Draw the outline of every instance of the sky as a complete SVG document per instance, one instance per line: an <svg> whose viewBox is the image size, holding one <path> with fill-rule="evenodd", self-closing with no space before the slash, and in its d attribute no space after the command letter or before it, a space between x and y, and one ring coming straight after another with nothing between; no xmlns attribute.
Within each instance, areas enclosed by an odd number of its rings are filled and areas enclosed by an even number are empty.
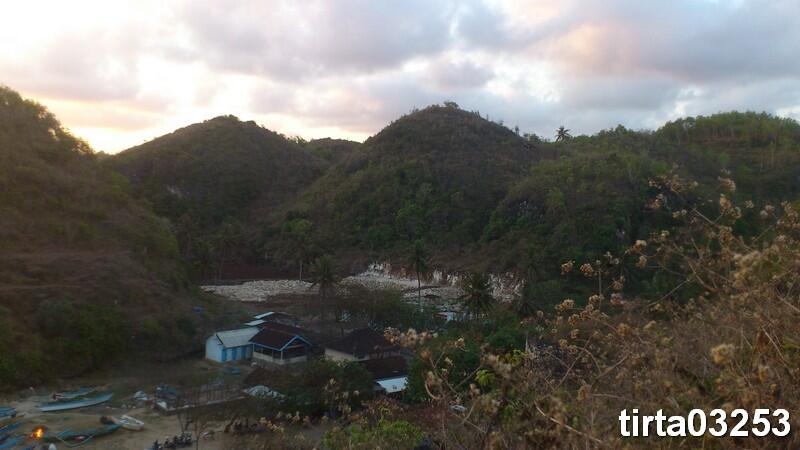
<svg viewBox="0 0 800 450"><path fill-rule="evenodd" d="M621 124L632 129L653 129L674 118L733 110L757 110L800 120L800 0L486 0L188 1L150 0L36 1L0 0L0 82L47 106L75 134L87 140L98 151L117 152L189 124L229 113L285 134L307 138L332 137L363 140L410 110L448 100L520 130L550 137L560 124L579 134L589 134Z"/></svg>

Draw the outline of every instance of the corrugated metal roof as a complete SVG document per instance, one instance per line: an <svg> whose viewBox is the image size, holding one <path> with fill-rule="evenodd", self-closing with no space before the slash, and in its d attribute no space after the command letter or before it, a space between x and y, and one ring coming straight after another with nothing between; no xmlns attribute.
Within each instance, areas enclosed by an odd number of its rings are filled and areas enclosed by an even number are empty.
<svg viewBox="0 0 800 450"><path fill-rule="evenodd" d="M269 316L275 314L275 312L265 312L267 313L262 313L254 316L255 319L264 319L264 318Z"/></svg>
<svg viewBox="0 0 800 450"><path fill-rule="evenodd" d="M250 339L258 333L259 329L255 327L248 327L241 329L222 331L216 333L217 338L221 341L224 347L229 348L244 346L249 344Z"/></svg>
<svg viewBox="0 0 800 450"><path fill-rule="evenodd" d="M266 323L266 321L261 319L257 319L249 322L246 322L245 325L250 326L257 326Z"/></svg>
<svg viewBox="0 0 800 450"><path fill-rule="evenodd" d="M405 390L408 382L407 376L402 376L404 377L399 377L377 381L378 384L389 394Z"/></svg>

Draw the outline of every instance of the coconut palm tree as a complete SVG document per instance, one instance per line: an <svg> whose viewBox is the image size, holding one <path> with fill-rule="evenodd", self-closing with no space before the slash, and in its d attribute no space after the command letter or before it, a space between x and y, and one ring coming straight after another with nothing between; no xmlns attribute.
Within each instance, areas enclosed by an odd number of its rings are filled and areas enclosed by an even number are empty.
<svg viewBox="0 0 800 450"><path fill-rule="evenodd" d="M495 299L492 294L492 288L490 278L484 273L470 273L466 278L463 288L465 292L460 298L464 303L467 310L472 316L472 318L477 318L481 315L489 310L494 304Z"/></svg>
<svg viewBox="0 0 800 450"><path fill-rule="evenodd" d="M522 317L528 317L533 316L536 312L536 301L530 280L525 282L521 290L514 298L512 306L515 312Z"/></svg>
<svg viewBox="0 0 800 450"><path fill-rule="evenodd" d="M427 274L429 270L427 263L428 257L428 253L422 240L417 240L414 244L412 258L413 269L415 270L418 284L418 308L422 310L421 291L421 276Z"/></svg>
<svg viewBox="0 0 800 450"><path fill-rule="evenodd" d="M310 269L312 286L317 286L323 308L327 306L328 297L335 289L336 284L340 281L333 259L328 255L323 255L318 258L311 264Z"/></svg>
<svg viewBox="0 0 800 450"><path fill-rule="evenodd" d="M565 128L563 125L557 129L555 141L558 142L570 139L572 137L569 132L570 130Z"/></svg>

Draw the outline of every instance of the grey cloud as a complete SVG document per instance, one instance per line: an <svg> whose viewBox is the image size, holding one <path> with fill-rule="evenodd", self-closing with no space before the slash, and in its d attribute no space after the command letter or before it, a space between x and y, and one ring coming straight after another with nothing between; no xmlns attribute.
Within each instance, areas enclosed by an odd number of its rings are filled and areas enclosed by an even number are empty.
<svg viewBox="0 0 800 450"><path fill-rule="evenodd" d="M22 67L5 60L0 60L0 68L6 78L13 86L33 92L38 95L92 101L116 100L131 97L138 91L137 80L130 74L136 70L136 62L132 55L135 44L130 38L114 33L105 33L99 36L94 33L86 33L66 35L55 41L51 46L41 49L29 65Z"/></svg>
<svg viewBox="0 0 800 450"><path fill-rule="evenodd" d="M447 58L441 58L432 61L428 68L428 78L434 85L441 89L448 90L471 89L479 88L485 85L494 75L494 71L489 67L482 66L468 61L455 62Z"/></svg>
<svg viewBox="0 0 800 450"><path fill-rule="evenodd" d="M675 80L658 78L578 77L566 78L561 99L562 107L569 109L573 108L606 109L632 109L645 110L658 108L669 102L672 102L681 90L681 84Z"/></svg>
<svg viewBox="0 0 800 450"><path fill-rule="evenodd" d="M687 81L713 81L719 79L746 79L754 77L776 77L800 75L800 29L797 25L797 19L800 15L800 2L793 0L746 0L739 3L680 0L665 2L644 2L632 0L593 0L581 2L553 21L559 21L560 27L551 27L548 38L551 49L537 48L541 42L533 43L534 51L541 52L570 68L584 71L587 75L622 74L641 76L657 74ZM574 54L559 41L583 27L597 27L600 31L589 44L591 55Z"/></svg>
<svg viewBox="0 0 800 450"><path fill-rule="evenodd" d="M368 72L395 67L410 58L437 53L446 48L449 37L449 26L453 8L449 2L430 2L423 0L414 0L407 2L379 2L367 0L349 0L337 3L316 1L299 3L283 2L266 5L259 2L237 2L233 4L189 4L183 14L188 28L198 45L198 57L210 56L210 62L218 67L289 79L326 76L330 74Z"/></svg>

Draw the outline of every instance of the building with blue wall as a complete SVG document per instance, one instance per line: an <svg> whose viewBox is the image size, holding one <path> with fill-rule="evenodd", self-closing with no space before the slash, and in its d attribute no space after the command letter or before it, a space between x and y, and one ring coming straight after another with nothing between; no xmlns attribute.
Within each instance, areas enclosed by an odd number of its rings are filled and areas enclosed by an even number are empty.
<svg viewBox="0 0 800 450"><path fill-rule="evenodd" d="M249 340L259 332L259 328L255 327L248 327L234 330L220 331L209 337L206 341L206 348L205 357L210 360L222 363L241 360L247 360L252 357L253 349L253 345Z"/></svg>

